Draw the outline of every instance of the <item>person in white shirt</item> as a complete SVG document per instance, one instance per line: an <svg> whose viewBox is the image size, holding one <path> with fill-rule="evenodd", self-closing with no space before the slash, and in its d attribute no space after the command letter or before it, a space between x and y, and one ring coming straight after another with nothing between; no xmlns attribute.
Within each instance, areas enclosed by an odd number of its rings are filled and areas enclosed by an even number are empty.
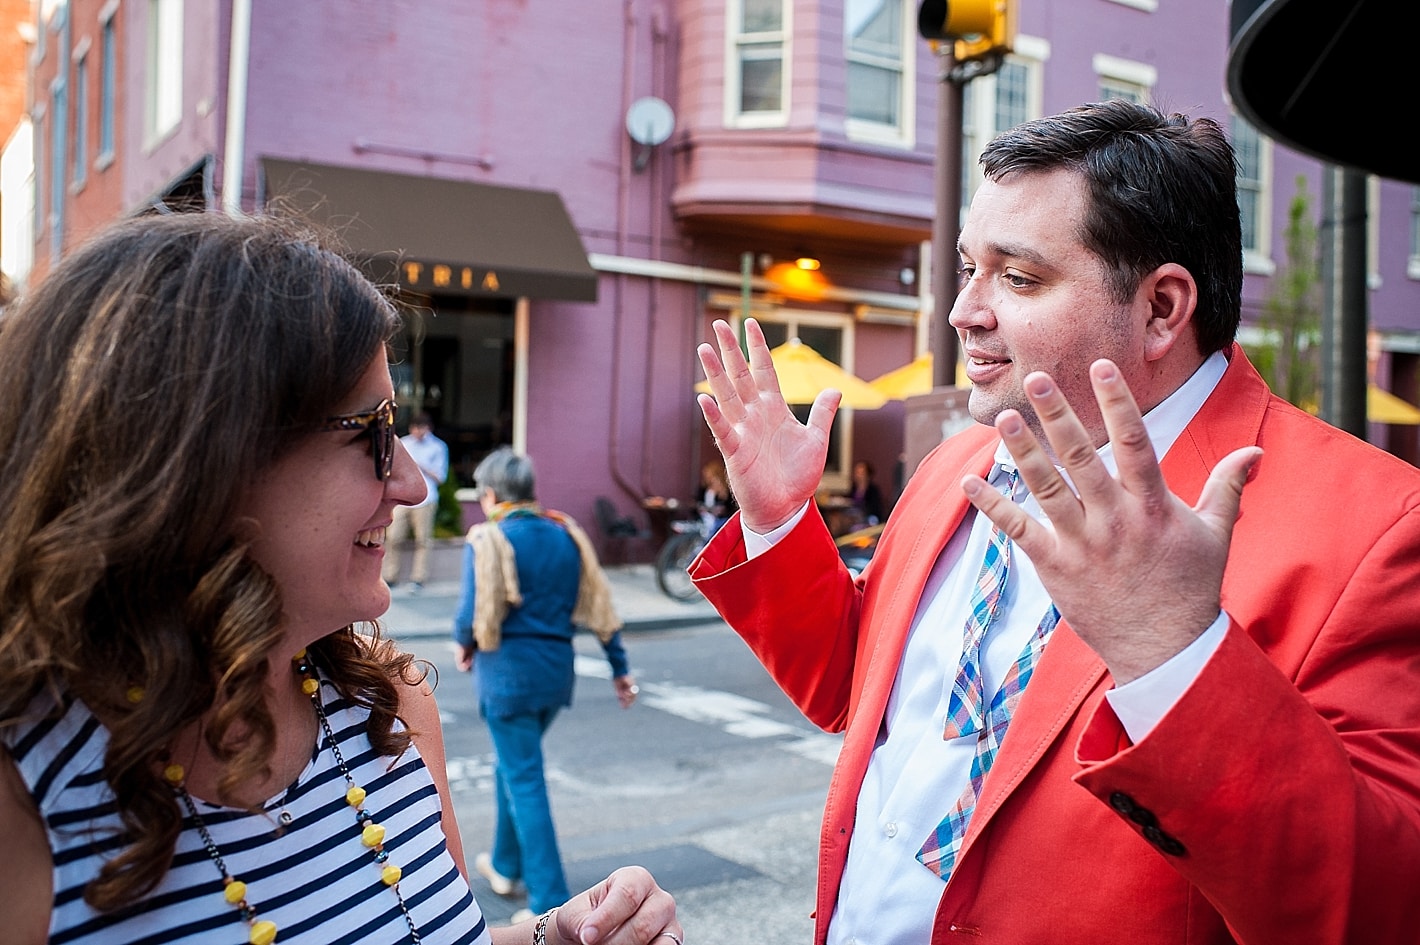
<svg viewBox="0 0 1420 945"><path fill-rule="evenodd" d="M1242 278L1234 154L1218 124L1116 100L1021 124L993 141L958 244L963 282L950 315L965 354L974 427L947 440L920 464L896 506L869 567L854 581L813 507L839 394L823 392L801 425L784 402L760 326L746 320L747 356L724 321L698 353L713 395L699 397L742 511L720 530L689 569L696 583L810 720L845 737L823 814L815 945L1023 945L1206 945L1412 941L1420 919L1413 883L1420 872L1420 581L1420 471L1273 397L1236 342Z"/></svg>
<svg viewBox="0 0 1420 945"><path fill-rule="evenodd" d="M383 578L392 587L398 585L402 560L402 543L412 535L415 548L409 577L415 590L422 588L429 575L429 560L438 505L439 486L448 478L449 452L446 443L433 434L431 417L425 412L411 418L408 434L400 439L406 450L415 461L425 481L427 492L422 502L413 506L400 506L395 509L393 522L388 531Z"/></svg>

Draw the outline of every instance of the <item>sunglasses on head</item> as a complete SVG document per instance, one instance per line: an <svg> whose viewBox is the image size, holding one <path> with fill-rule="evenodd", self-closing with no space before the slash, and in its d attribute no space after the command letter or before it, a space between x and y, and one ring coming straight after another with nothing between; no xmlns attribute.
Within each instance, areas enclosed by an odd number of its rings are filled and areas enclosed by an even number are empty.
<svg viewBox="0 0 1420 945"><path fill-rule="evenodd" d="M372 410L363 412L327 418L318 427L318 431L368 431L371 437L376 479L383 483L392 473L394 454L396 406L392 399L385 399Z"/></svg>

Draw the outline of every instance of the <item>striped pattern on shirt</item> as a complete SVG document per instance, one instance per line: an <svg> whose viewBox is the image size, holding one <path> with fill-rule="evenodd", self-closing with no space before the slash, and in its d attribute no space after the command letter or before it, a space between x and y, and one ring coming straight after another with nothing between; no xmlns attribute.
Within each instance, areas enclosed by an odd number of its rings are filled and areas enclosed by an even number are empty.
<svg viewBox="0 0 1420 945"><path fill-rule="evenodd" d="M45 821L54 863L54 898L49 941L54 945L190 945L247 941L247 928L235 908L224 901L220 877L190 816L185 818L171 867L161 883L144 899L110 913L98 913L83 902L83 890L105 861L125 847L125 835L101 767L109 735L84 705L75 700L60 712L44 712L48 697L40 695L29 717L42 720L4 730L4 740ZM382 881L371 850L362 845L352 809L345 802L346 783L323 732L313 758L295 782L256 814L194 800L230 873L248 884L248 898L262 918L276 922L281 945L348 943L396 945L412 938L395 894ZM331 684L322 682L322 696L331 727L356 783L367 790L366 808L385 828L390 861L404 870L399 886L424 945L492 945L486 921L447 849L441 825L441 803L429 772L413 746L399 760L376 754L367 737L368 711L340 697ZM285 830L278 829L283 811L293 818Z"/></svg>

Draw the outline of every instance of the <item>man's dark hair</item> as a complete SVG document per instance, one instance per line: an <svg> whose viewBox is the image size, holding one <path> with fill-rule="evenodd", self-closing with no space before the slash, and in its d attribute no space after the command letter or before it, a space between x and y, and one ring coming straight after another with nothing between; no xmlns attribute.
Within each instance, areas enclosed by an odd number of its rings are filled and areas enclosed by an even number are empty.
<svg viewBox="0 0 1420 945"><path fill-rule="evenodd" d="M1155 108L1120 100L1085 105L1016 126L991 141L980 156L986 178L996 181L1011 173L1067 169L1080 173L1090 198L1080 238L1110 269L1109 284L1117 301L1124 302L1137 290L1141 277L1171 261L1189 270L1198 286L1199 298L1193 321L1200 350L1205 354L1225 348L1234 340L1240 317L1242 274L1241 228L1236 192L1237 161L1222 129L1212 119L1163 114Z"/></svg>

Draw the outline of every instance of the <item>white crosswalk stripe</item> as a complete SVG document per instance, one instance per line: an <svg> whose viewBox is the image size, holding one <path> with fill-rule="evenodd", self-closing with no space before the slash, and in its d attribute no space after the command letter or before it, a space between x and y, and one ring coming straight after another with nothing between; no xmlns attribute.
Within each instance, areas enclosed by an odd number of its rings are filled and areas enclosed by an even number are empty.
<svg viewBox="0 0 1420 945"><path fill-rule="evenodd" d="M772 711L770 706L735 694L688 685L642 682L639 700L644 706L697 723L715 725L728 734L751 739L783 739L785 749L806 758L832 766L836 761L842 742L841 736L819 732L807 726L794 726L767 717ZM608 679L611 671L605 660L578 655L575 660L575 671L579 676Z"/></svg>

